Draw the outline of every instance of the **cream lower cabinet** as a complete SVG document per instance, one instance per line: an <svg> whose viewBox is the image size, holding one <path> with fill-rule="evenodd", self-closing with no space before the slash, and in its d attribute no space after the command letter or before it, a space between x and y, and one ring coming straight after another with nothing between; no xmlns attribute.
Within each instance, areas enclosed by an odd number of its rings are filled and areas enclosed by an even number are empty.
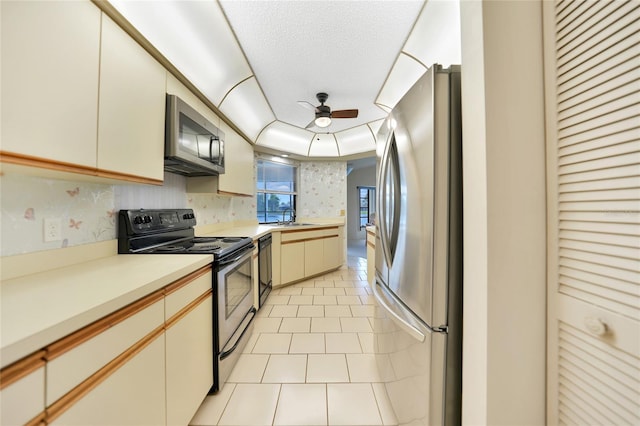
<svg viewBox="0 0 640 426"><path fill-rule="evenodd" d="M44 362L41 358L28 363L33 365L33 362L40 364L35 369L24 366L32 370L24 376L9 384L4 383L6 379L2 377L0 396L0 424L5 425L23 425L41 417L45 407L45 396L43 391L45 384L45 371Z"/></svg>
<svg viewBox="0 0 640 426"><path fill-rule="evenodd" d="M366 243L367 265L367 279L370 284L375 277L375 244L376 240L374 228L372 227L371 231L368 227L366 234Z"/></svg>
<svg viewBox="0 0 640 426"><path fill-rule="evenodd" d="M333 269L337 268L342 265L343 261L343 243L342 238L337 236L333 237L322 239L323 245L323 269L326 270Z"/></svg>
<svg viewBox="0 0 640 426"><path fill-rule="evenodd" d="M73 426L100 425L110 426L115 425L123 426L128 425L132 426L147 425L153 426L165 424L165 376L164 372L165 350L165 336L161 333L150 343L102 382L76 402L67 410L48 424Z"/></svg>
<svg viewBox="0 0 640 426"><path fill-rule="evenodd" d="M281 279L282 283L287 283L299 280L305 277L305 242L282 242L281 249Z"/></svg>
<svg viewBox="0 0 640 426"><path fill-rule="evenodd" d="M187 425L213 384L213 333L212 272L210 266L206 266L108 315L24 358L0 370L0 424L118 425Z"/></svg>
<svg viewBox="0 0 640 426"><path fill-rule="evenodd" d="M166 321L166 414L166 425L187 425L213 384L213 309L211 288L212 284L212 273L208 272L195 280L168 294L165 299Z"/></svg>
<svg viewBox="0 0 640 426"><path fill-rule="evenodd" d="M287 284L320 274L338 268L343 264L344 259L342 227L334 227L303 230L281 231L280 269L281 284Z"/></svg>

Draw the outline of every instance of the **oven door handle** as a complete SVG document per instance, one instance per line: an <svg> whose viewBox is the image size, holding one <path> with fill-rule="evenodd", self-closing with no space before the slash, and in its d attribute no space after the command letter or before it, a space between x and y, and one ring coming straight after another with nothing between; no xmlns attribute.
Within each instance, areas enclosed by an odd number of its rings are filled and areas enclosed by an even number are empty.
<svg viewBox="0 0 640 426"><path fill-rule="evenodd" d="M250 319L246 324L242 332L235 342L231 348L221 353L219 356L220 362L232 354L235 350L245 334L250 327L249 326L255 316L257 312L256 308L252 307L247 313L243 319L240 324L241 326L245 323L245 319L250 315L252 315Z"/></svg>
<svg viewBox="0 0 640 426"><path fill-rule="evenodd" d="M247 256L249 249L248 249L236 257L232 259L226 259L218 262L218 266L222 266L237 262L243 258L243 257ZM251 252L252 251L254 247L252 244L251 248Z"/></svg>

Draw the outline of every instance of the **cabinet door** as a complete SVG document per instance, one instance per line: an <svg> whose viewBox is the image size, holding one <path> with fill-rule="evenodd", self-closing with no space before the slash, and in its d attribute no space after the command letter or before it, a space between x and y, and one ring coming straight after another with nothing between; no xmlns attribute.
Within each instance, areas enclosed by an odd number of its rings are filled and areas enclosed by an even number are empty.
<svg viewBox="0 0 640 426"><path fill-rule="evenodd" d="M324 248L323 250L324 254L323 261L324 259L323 269L326 270L333 269L339 267L342 263L343 258L343 254L342 240L338 236L322 239Z"/></svg>
<svg viewBox="0 0 640 426"><path fill-rule="evenodd" d="M98 126L98 168L105 171L111 171L159 181L163 181L164 165L164 136L166 73L163 67L108 17L103 14L100 74L99 111Z"/></svg>
<svg viewBox="0 0 640 426"><path fill-rule="evenodd" d="M302 279L305 275L305 242L283 242L281 245L281 283L286 283Z"/></svg>
<svg viewBox="0 0 640 426"><path fill-rule="evenodd" d="M166 333L166 367L167 419L167 425L186 425L195 413L213 384L213 306L211 292L208 297L203 300L183 317L174 323L169 323Z"/></svg>
<svg viewBox="0 0 640 426"><path fill-rule="evenodd" d="M115 371L49 424L53 424L69 426L76 425L80 426L91 425L96 426L103 425L107 426L116 425L122 426L129 425L133 426L148 425L156 426L165 424L165 371L164 367L165 353L165 334L161 334L121 367Z"/></svg>
<svg viewBox="0 0 640 426"><path fill-rule="evenodd" d="M233 195L240 195L253 196L255 192L254 167L254 153L253 146L247 142L224 122L221 122L221 129L225 134L225 173L218 177L218 192Z"/></svg>
<svg viewBox="0 0 640 426"><path fill-rule="evenodd" d="M316 240L304 241L304 248L305 257L304 266L304 273L306 277L316 275L326 270L324 259L324 243L325 239L314 239Z"/></svg>
<svg viewBox="0 0 640 426"><path fill-rule="evenodd" d="M100 33L100 11L88 1L70 2L54 2L4 1L0 3L1 19L2 60L1 73L2 101L1 129L2 151L31 156L55 162L62 162L91 167L96 166L96 146Z"/></svg>
<svg viewBox="0 0 640 426"><path fill-rule="evenodd" d="M44 396L45 380L45 369L44 364L41 367L16 382L4 387L0 392L0 424L5 425L16 425L25 424L40 414L44 412L45 406Z"/></svg>
<svg viewBox="0 0 640 426"><path fill-rule="evenodd" d="M82 330L55 344L48 347L50 358L47 364L46 401L48 406L53 404L66 394L113 360L132 347L164 322L164 301L161 299L137 313L114 325L111 325L105 330L69 350L63 349L68 345L73 345L77 340L76 336L82 336ZM58 356L60 346L65 352ZM112 318L117 318L114 314ZM106 322L110 322L107 317Z"/></svg>

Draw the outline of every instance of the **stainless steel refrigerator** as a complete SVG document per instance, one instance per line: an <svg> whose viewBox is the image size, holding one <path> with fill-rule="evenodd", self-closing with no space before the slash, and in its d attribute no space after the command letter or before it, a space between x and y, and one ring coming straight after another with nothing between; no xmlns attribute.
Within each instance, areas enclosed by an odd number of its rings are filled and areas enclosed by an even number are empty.
<svg viewBox="0 0 640 426"><path fill-rule="evenodd" d="M376 279L372 285L377 304L374 320L374 345L379 373L399 425L460 425L461 416L462 260L462 181L461 144L460 68L456 65L446 69L434 64L404 96L386 119L377 135L377 180L378 198L376 228Z"/></svg>

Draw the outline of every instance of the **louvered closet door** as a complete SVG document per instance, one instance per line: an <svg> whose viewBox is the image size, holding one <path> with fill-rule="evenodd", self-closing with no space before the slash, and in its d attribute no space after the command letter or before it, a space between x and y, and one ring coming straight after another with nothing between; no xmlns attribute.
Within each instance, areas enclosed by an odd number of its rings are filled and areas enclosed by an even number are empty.
<svg viewBox="0 0 640 426"><path fill-rule="evenodd" d="M547 104L549 254L548 263L548 424L609 425L640 424L640 1L565 0L554 2L543 1L545 49L545 81Z"/></svg>

